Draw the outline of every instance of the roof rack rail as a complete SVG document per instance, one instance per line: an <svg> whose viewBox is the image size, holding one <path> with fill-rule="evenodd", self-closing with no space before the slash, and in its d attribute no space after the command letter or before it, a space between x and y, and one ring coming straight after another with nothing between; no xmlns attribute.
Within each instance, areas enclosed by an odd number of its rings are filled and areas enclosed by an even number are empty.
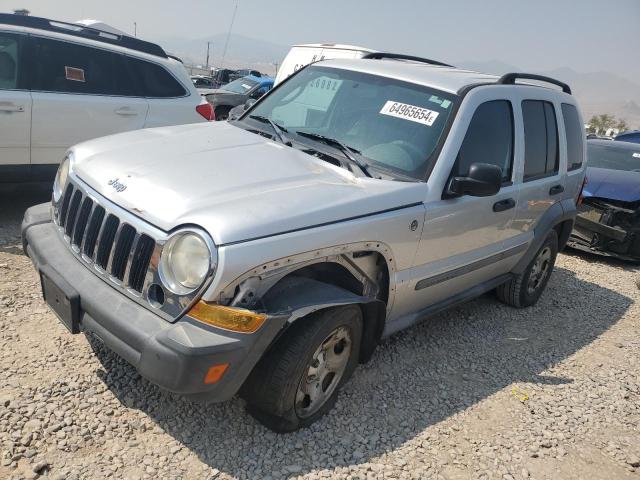
<svg viewBox="0 0 640 480"><path fill-rule="evenodd" d="M120 46L133 50L164 58L167 58L167 54L159 45L141 40L127 35L121 35L78 24L47 19L47 18L0 13L0 24L5 24L32 28L71 35Z"/></svg>
<svg viewBox="0 0 640 480"><path fill-rule="evenodd" d="M169 58L177 61L183 64L184 64L184 61L180 57L170 54L166 54L167 58Z"/></svg>
<svg viewBox="0 0 640 480"><path fill-rule="evenodd" d="M389 59L408 60L427 64L454 68L453 66L442 62L425 58L414 56L401 54L380 52L374 52L365 55L361 58L366 59Z"/></svg>
<svg viewBox="0 0 640 480"><path fill-rule="evenodd" d="M539 81L549 83L560 87L564 93L570 94L572 93L571 89L569 85L556 79L549 77L541 75L524 73L506 73L496 82L499 84L515 84L517 79L526 79Z"/></svg>

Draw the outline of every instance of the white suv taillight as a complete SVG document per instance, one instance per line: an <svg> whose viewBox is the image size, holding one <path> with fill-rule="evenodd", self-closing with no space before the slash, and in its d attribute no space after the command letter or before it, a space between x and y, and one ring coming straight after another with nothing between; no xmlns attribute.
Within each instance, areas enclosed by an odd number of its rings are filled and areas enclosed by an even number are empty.
<svg viewBox="0 0 640 480"><path fill-rule="evenodd" d="M213 107L207 102L196 106L196 111L207 120L211 121L215 120L215 115Z"/></svg>

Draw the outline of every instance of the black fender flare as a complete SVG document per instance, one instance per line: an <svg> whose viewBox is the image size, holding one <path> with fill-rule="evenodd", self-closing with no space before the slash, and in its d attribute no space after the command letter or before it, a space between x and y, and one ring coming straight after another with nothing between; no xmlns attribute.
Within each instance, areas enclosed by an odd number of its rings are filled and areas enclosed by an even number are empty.
<svg viewBox="0 0 640 480"><path fill-rule="evenodd" d="M553 204L542 216L534 228L534 238L524 254L513 269L512 273L519 274L523 273L526 268L533 259L547 237L550 231L563 222L570 220L571 226L565 231L559 233L559 250L561 250L567 240L575 219L576 211L576 206L573 199L567 199Z"/></svg>
<svg viewBox="0 0 640 480"><path fill-rule="evenodd" d="M292 275L281 280L261 299L266 311L269 315L285 316L289 325L297 321L301 321L310 314L317 311L333 307L347 305L360 305L363 315L363 336L361 344L360 361L365 362L369 360L381 338L386 316L386 303L374 297L364 297L335 285L310 278ZM278 341L279 335L274 341Z"/></svg>

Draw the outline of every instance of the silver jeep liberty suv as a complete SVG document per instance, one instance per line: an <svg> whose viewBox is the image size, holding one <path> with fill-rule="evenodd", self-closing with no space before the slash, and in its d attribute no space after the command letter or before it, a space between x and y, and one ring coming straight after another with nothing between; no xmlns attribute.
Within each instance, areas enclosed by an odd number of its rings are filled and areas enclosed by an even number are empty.
<svg viewBox="0 0 640 480"><path fill-rule="evenodd" d="M497 78L414 57L376 53L362 59L321 61L302 69L256 103L238 121L148 129L93 140L70 148L56 176L52 202L28 209L23 222L23 246L40 274L45 299L71 332L90 334L137 368L141 375L167 390L198 399L223 402L239 392L250 413L274 431L291 431L311 424L332 408L341 387L381 340L441 310L495 289L499 299L517 308L535 304L549 280L557 253L569 238L585 174L585 143L581 116L568 86L551 78L515 73Z"/></svg>

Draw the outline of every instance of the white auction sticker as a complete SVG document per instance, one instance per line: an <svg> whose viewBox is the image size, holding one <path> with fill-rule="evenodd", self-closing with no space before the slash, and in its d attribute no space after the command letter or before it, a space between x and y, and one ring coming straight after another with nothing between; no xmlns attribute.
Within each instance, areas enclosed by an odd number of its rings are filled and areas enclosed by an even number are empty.
<svg viewBox="0 0 640 480"><path fill-rule="evenodd" d="M421 107L388 100L379 113L423 124L431 127L440 113Z"/></svg>

